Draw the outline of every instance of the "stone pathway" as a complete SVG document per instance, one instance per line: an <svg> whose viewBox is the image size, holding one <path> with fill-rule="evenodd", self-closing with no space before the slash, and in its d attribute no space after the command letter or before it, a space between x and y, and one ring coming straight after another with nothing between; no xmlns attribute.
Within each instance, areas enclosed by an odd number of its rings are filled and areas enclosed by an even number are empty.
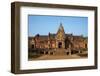
<svg viewBox="0 0 100 76"><path fill-rule="evenodd" d="M48 60L61 59L76 59L83 58L87 58L85 57L81 57L77 55L73 54L75 55L44 55L40 57L36 58L32 58L28 60Z"/></svg>

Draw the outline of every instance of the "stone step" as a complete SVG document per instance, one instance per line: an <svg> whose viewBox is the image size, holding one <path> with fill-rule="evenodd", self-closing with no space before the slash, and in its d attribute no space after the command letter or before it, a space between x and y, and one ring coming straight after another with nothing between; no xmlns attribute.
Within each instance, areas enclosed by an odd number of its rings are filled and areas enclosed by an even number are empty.
<svg viewBox="0 0 100 76"><path fill-rule="evenodd" d="M66 53L67 49L56 49L55 54L56 55L66 55Z"/></svg>

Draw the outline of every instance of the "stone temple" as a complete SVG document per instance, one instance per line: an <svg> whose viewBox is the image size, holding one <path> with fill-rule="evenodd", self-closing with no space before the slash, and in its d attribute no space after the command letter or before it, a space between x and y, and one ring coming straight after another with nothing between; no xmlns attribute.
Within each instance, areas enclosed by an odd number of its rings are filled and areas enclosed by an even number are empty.
<svg viewBox="0 0 100 76"><path fill-rule="evenodd" d="M87 50L87 44L88 40L87 39L89 38L85 37L81 36L83 35L78 36L71 34L66 34L64 30L64 28L61 22L60 25L58 29L57 33L53 34L55 33L50 33L49 31L48 35L42 35L38 34L33 37L28 37L28 47L29 51L34 51L38 54L43 54L43 55L47 54L52 55L69 55L82 52L83 50Z"/></svg>

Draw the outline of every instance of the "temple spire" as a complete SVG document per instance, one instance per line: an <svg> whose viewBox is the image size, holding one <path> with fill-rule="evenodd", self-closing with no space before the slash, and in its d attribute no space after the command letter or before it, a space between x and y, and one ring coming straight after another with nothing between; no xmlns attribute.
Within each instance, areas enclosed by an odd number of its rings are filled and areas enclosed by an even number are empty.
<svg viewBox="0 0 100 76"><path fill-rule="evenodd" d="M64 29L62 24L61 22L58 30L59 31L63 31L64 33Z"/></svg>
<svg viewBox="0 0 100 76"><path fill-rule="evenodd" d="M65 38L65 32L62 24L61 22L57 32L56 37L57 39L62 40Z"/></svg>
<svg viewBox="0 0 100 76"><path fill-rule="evenodd" d="M62 26L62 23L60 21L60 26Z"/></svg>

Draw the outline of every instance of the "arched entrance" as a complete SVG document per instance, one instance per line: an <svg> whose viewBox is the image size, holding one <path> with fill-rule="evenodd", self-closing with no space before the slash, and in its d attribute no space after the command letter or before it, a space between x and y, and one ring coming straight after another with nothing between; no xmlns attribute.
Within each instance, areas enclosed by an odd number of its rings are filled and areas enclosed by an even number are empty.
<svg viewBox="0 0 100 76"><path fill-rule="evenodd" d="M58 48L62 48L62 42L59 42L58 44Z"/></svg>

